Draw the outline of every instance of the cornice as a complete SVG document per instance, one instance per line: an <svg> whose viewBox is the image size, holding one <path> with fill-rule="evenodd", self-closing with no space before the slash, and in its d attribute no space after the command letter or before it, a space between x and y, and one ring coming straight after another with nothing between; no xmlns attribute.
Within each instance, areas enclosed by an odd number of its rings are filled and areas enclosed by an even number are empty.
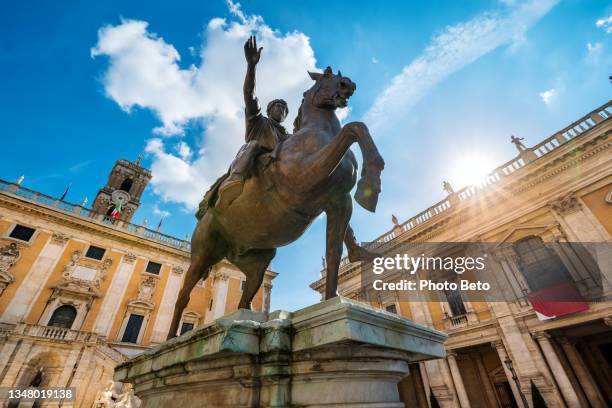
<svg viewBox="0 0 612 408"><path fill-rule="evenodd" d="M77 217L52 209L25 202L13 197L2 194L0 194L0 206L20 212L28 213L35 217L40 218L52 223L79 230L88 233L99 235L114 241L118 241L133 247L138 247L147 250L161 251L174 256L189 258L190 254L188 251L182 250L156 242L148 240L145 238L131 234L126 231L117 230L111 227L103 226L88 220Z"/></svg>
<svg viewBox="0 0 612 408"><path fill-rule="evenodd" d="M568 151L562 156L557 158L534 173L542 173L555 164L559 162L564 164L554 168L545 174L529 183L517 187L511 192L516 193L522 193L535 187L545 181L569 169L574 167L583 162L608 149L612 146L612 141L606 141L608 142L598 146L588 151L585 151L584 147L595 143L600 138L606 140L610 132L609 132L573 150ZM524 176L524 178L530 178L534 177L534 174ZM582 153L578 158L573 156L578 152ZM520 179L514 183L524 182L526 180ZM569 157L574 157L573 160L566 161Z"/></svg>

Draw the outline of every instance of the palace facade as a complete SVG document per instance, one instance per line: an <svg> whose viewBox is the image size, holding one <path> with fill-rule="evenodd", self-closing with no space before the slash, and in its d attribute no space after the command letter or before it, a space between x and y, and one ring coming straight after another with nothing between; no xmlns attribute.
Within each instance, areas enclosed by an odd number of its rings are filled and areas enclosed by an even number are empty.
<svg viewBox="0 0 612 408"><path fill-rule="evenodd" d="M339 294L363 301L392 313L397 313L447 333L447 358L413 364L410 375L398 385L407 407L520 407L531 406L566 407L601 407L612 406L612 201L612 103L608 102L529 149L517 137L512 139L518 150L518 156L491 172L482 185L456 191L445 181L446 198L401 224L394 218L394 227L366 246L383 256L394 256L400 247L410 243L446 243L440 247L451 255L454 250L452 243L484 243L493 266L487 278L498 282L506 300L476 297L462 291L398 292L378 292L362 282L366 265L341 261ZM538 262L551 262L568 275L568 286L579 292L580 302L561 304L565 310L547 316L536 298L544 271ZM596 254L581 250L582 246L566 243L598 243ZM321 278L310 286L324 295L325 279L323 270ZM398 279L414 279L422 274L420 270L415 277L394 275Z"/></svg>
<svg viewBox="0 0 612 408"><path fill-rule="evenodd" d="M98 392L106 387L117 364L165 340L171 321L176 299L190 261L190 243L131 222L151 173L137 162L119 160L112 169L107 183L99 192L90 209L25 188L19 183L0 181L0 387L76 387L75 403L64 402L60 406L91 407ZM227 261L214 266L207 280L197 283L180 323L180 334L207 323L237 309L245 276ZM277 273L267 271L263 285L252 303L255 310L268 312L272 282Z"/></svg>

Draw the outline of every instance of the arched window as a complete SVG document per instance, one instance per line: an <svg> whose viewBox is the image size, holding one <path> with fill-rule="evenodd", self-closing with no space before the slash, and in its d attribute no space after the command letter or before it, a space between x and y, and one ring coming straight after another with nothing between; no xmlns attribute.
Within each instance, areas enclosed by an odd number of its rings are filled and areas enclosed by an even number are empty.
<svg viewBox="0 0 612 408"><path fill-rule="evenodd" d="M128 177L129 178L124 179L119 189L121 190L129 193L131 188L132 188L133 181L132 179Z"/></svg>
<svg viewBox="0 0 612 408"><path fill-rule="evenodd" d="M72 306L68 305L62 305L55 310L49 321L47 325L50 326L61 327L65 328L70 329L76 317L77 313L76 309Z"/></svg>
<svg viewBox="0 0 612 408"><path fill-rule="evenodd" d="M446 297L452 316L459 316L467 314L467 313L460 291L456 290L448 289L443 291Z"/></svg>
<svg viewBox="0 0 612 408"><path fill-rule="evenodd" d="M42 368L39 368L31 381L29 385L29 387L39 387L43 380L44 373Z"/></svg>
<svg viewBox="0 0 612 408"><path fill-rule="evenodd" d="M530 236L514 243L514 247L519 257L519 265L530 289L534 291L554 286L564 282L572 282L571 278L567 269L558 255L551 249L546 247L540 237Z"/></svg>

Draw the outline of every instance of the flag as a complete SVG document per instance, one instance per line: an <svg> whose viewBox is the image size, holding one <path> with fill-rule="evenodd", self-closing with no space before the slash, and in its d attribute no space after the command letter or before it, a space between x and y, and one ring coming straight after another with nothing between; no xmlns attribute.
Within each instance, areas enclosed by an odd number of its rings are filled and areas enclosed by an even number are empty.
<svg viewBox="0 0 612 408"><path fill-rule="evenodd" d="M119 201L116 205L115 203L115 207L113 210L110 215L112 217L110 218L116 219L119 217L122 210L122 202L120 199Z"/></svg>
<svg viewBox="0 0 612 408"><path fill-rule="evenodd" d="M541 289L528 294L528 298L539 320L547 320L583 311L588 310L588 304L584 302L580 294L572 282L562 282L562 283Z"/></svg>
<svg viewBox="0 0 612 408"><path fill-rule="evenodd" d="M163 223L164 217L162 216L157 227L156 231L159 232L161 228Z"/></svg>
<svg viewBox="0 0 612 408"><path fill-rule="evenodd" d="M68 193L71 186L71 183L69 183L62 195L61 194L60 201L64 201L65 198L67 194Z"/></svg>

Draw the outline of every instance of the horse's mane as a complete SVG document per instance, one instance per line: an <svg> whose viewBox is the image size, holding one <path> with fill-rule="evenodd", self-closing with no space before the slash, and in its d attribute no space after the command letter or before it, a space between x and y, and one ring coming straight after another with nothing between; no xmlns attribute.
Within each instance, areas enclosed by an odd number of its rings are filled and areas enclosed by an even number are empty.
<svg viewBox="0 0 612 408"><path fill-rule="evenodd" d="M297 133L300 129L301 127L302 105L304 101L303 99L302 102L302 103L299 108L298 111L297 115L294 120L293 125L293 134Z"/></svg>
<svg viewBox="0 0 612 408"><path fill-rule="evenodd" d="M293 125L294 126L293 130L293 134L297 133L300 129L302 124L302 107L306 101L307 96L309 93L311 91L317 87L318 83L315 83L312 88L308 90L303 93L303 98L299 107L297 115L294 120Z"/></svg>

